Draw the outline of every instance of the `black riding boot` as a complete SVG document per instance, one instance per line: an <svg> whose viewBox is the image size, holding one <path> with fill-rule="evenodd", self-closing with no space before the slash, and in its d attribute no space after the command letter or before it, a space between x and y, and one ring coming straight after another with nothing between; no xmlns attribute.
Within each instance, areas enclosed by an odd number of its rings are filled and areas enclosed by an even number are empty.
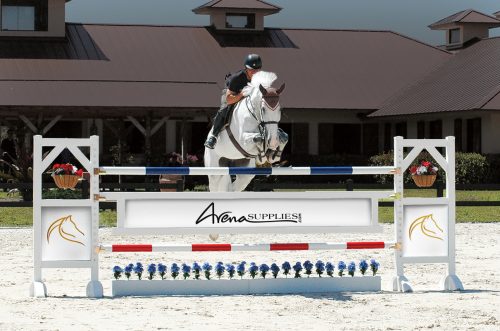
<svg viewBox="0 0 500 331"><path fill-rule="evenodd" d="M227 123L231 109L232 109L232 105L229 105L218 111L214 118L214 121L213 128L210 135L208 137L204 144L207 148L213 149L215 146L217 142L217 138L219 134L223 129Z"/></svg>

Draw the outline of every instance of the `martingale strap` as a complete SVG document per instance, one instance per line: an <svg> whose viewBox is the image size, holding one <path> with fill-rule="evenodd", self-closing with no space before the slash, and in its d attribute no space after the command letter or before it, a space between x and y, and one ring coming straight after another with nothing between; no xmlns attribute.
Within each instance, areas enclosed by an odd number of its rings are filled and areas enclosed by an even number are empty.
<svg viewBox="0 0 500 331"><path fill-rule="evenodd" d="M244 150L234 136L230 128L230 126L228 126L227 125L226 130L230 139L233 144L241 154L248 158L256 158L259 156L257 155L253 155Z"/></svg>

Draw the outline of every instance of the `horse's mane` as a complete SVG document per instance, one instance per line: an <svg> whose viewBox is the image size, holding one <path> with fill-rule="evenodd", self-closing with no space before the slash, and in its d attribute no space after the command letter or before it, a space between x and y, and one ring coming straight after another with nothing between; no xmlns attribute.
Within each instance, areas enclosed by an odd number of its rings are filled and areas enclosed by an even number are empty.
<svg viewBox="0 0 500 331"><path fill-rule="evenodd" d="M258 91L259 85L261 85L266 88L267 88L271 87L274 82L277 78L277 76L274 72L259 71L253 75L251 82L249 82L247 86L242 90L243 95L246 96L250 95L257 88Z"/></svg>

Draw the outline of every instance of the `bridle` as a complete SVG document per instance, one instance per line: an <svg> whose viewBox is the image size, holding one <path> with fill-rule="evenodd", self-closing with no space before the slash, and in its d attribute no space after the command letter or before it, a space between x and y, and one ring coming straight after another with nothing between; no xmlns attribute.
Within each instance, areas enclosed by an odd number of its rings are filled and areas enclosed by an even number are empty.
<svg viewBox="0 0 500 331"><path fill-rule="evenodd" d="M277 125L280 123L277 121L264 121L264 113L267 109L263 106L266 104L265 98L263 97L261 102L261 106L259 114L260 114L260 119L257 117L256 112L254 107L248 97L246 100L247 108L254 119L257 121L258 125L259 133L263 140L263 148L261 151L257 145L257 149L260 155L264 155L268 148L267 147L268 142L266 138L267 136L267 125L271 125L273 124ZM280 103L277 103L275 107L270 110L273 111L277 109Z"/></svg>
<svg viewBox="0 0 500 331"><path fill-rule="evenodd" d="M249 97L246 97L245 100L248 111L257 122L258 123L259 135L261 136L263 143L263 147L264 148L260 149L257 143L256 147L259 154L251 154L244 150L239 143L235 138L230 128L230 125L226 127L227 132L230 139L233 144L238 150L241 154L247 158L254 158L259 160L259 162L262 162L263 157L266 156L268 144L266 137L267 135L267 126L273 124L277 125L280 123L277 121L264 121L264 113L266 109L264 105L265 101L263 96L261 104L260 112L257 112L255 108L251 102ZM270 110L273 111L278 108L279 104L278 102L273 109ZM277 151L279 153L279 146Z"/></svg>

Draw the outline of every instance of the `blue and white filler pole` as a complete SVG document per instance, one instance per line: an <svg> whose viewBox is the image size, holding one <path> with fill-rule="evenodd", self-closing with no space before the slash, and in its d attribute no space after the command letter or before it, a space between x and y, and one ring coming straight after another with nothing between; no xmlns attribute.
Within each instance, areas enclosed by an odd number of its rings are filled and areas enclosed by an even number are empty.
<svg viewBox="0 0 500 331"><path fill-rule="evenodd" d="M391 166L383 167L332 166L330 167L264 167L260 168L238 167L99 167L99 175L352 175L370 175L385 174L392 175L396 174L396 168Z"/></svg>

